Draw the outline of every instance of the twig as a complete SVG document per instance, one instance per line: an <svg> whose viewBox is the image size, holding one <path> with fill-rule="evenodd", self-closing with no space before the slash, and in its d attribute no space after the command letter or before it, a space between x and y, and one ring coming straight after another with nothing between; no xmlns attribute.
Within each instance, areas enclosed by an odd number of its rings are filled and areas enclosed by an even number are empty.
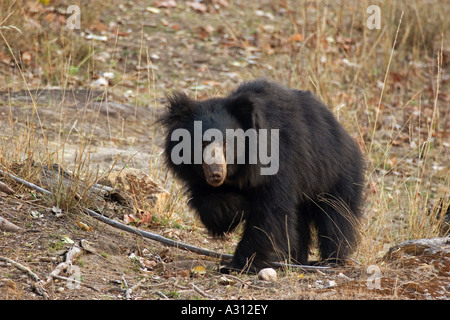
<svg viewBox="0 0 450 320"><path fill-rule="evenodd" d="M155 291L155 295L156 294L165 300L170 300L170 298L168 298L165 294L160 291Z"/></svg>
<svg viewBox="0 0 450 320"><path fill-rule="evenodd" d="M169 246L208 256L225 260L225 261L229 261L232 259L232 255L219 253L202 248L197 247L186 244L163 237L159 235L138 229L118 222L110 219L104 216L89 209L85 209L85 213L103 222L112 226L131 233L153 240L157 241Z"/></svg>
<svg viewBox="0 0 450 320"><path fill-rule="evenodd" d="M217 258L222 259L228 261L232 259L232 255L218 253L205 249L189 245L176 241L166 238L156 234L140 230L124 224L117 222L106 217L94 211L89 209L85 209L85 213L103 222L112 226L131 233L139 235L143 237L163 243L170 246L185 250L200 254ZM0 173L8 176L17 182L21 183L37 191L46 195L51 195L53 193L34 184L24 180L12 174L6 172L0 169Z"/></svg>
<svg viewBox="0 0 450 320"><path fill-rule="evenodd" d="M334 272L330 267L324 266L314 266L302 265L283 263L278 262L274 262L271 264L275 267L290 268L295 269L299 269L305 272L311 272L309 271L319 272L323 271L324 272Z"/></svg>
<svg viewBox="0 0 450 320"><path fill-rule="evenodd" d="M73 282L77 285L83 286L97 292L100 292L100 290L94 287L84 283L77 279L71 278L66 277L58 275L52 275L52 277L57 279L62 280L69 282Z"/></svg>
<svg viewBox="0 0 450 320"><path fill-rule="evenodd" d="M148 278L144 278L130 288L127 289L125 293L125 296L127 300L131 300L131 295L134 290L144 283L147 279Z"/></svg>
<svg viewBox="0 0 450 320"><path fill-rule="evenodd" d="M27 267L11 259L4 257L0 256L0 260L2 260L9 263L13 265L19 269L26 272L33 280L37 281L41 281L41 279L33 272Z"/></svg>
<svg viewBox="0 0 450 320"><path fill-rule="evenodd" d="M8 176L17 182L27 186L37 191L46 195L52 195L52 193L51 192L36 185L20 178L14 175L4 171L1 169L0 168L0 173L4 174L4 175Z"/></svg>
<svg viewBox="0 0 450 320"><path fill-rule="evenodd" d="M77 245L75 245L67 252L66 256L65 261L61 263L51 272L49 276L46 280L44 284L48 284L55 276L59 276L60 273L70 268L72 265L75 259L83 253L83 249Z"/></svg>
<svg viewBox="0 0 450 320"><path fill-rule="evenodd" d="M48 294L44 288L43 287L44 284L42 280L33 272L27 267L11 259L1 256L0 255L0 260L7 262L11 264L21 270L26 272L35 282L33 286L36 292L40 295L46 300L48 299Z"/></svg>
<svg viewBox="0 0 450 320"><path fill-rule="evenodd" d="M201 295L207 298L211 299L215 299L217 298L211 295L206 293L195 285L196 284L191 283L191 287L197 292Z"/></svg>
<svg viewBox="0 0 450 320"><path fill-rule="evenodd" d="M17 232L21 230L21 228L10 222L4 218L2 217L0 217L0 230L6 231L9 232Z"/></svg>
<svg viewBox="0 0 450 320"><path fill-rule="evenodd" d="M244 286L252 287L252 288L264 290L264 289L268 289L267 288L254 285L248 282L230 274L224 274L219 277L221 277L230 278L237 281L243 285Z"/></svg>
<svg viewBox="0 0 450 320"><path fill-rule="evenodd" d="M12 189L7 185L1 181L0 182L0 191L1 191L7 194L11 195L15 193L13 189Z"/></svg>

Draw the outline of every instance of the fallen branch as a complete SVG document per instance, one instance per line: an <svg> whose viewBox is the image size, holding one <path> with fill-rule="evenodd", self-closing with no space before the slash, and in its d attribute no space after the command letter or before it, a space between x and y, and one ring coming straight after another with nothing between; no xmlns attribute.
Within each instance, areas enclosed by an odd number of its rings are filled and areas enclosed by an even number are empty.
<svg viewBox="0 0 450 320"><path fill-rule="evenodd" d="M1 169L0 168L0 173L1 173L9 177L17 182L27 186L43 194L48 195L52 195L52 193L51 192L36 185L20 178L14 175L4 171Z"/></svg>
<svg viewBox="0 0 450 320"><path fill-rule="evenodd" d="M2 217L0 217L0 230L8 232L17 232L21 230L21 228L10 222L4 218Z"/></svg>
<svg viewBox="0 0 450 320"><path fill-rule="evenodd" d="M76 244L66 253L66 257L64 262L61 263L52 271L47 279L44 284L46 285L62 272L68 270L72 266L75 259L83 253L83 249L79 246Z"/></svg>
<svg viewBox="0 0 450 320"><path fill-rule="evenodd" d="M135 228L110 219L94 211L89 209L85 209L85 213L107 224L125 231L153 240L157 241L169 246L193 252L199 254L221 259L226 261L230 261L233 256L229 254L225 254L219 253L206 249L193 246L180 242L166 238L157 234L152 233Z"/></svg>
<svg viewBox="0 0 450 320"><path fill-rule="evenodd" d="M0 256L0 260L7 262L11 264L21 270L27 273L33 280L37 281L41 281L41 279L33 272L27 267L11 259L4 257Z"/></svg>
<svg viewBox="0 0 450 320"><path fill-rule="evenodd" d="M213 296L209 294L208 294L195 285L196 284L191 283L191 286L194 290L195 291L204 297L210 299L215 299L217 298Z"/></svg>
<svg viewBox="0 0 450 320"><path fill-rule="evenodd" d="M0 260L9 263L19 269L27 273L35 282L34 284L33 282L33 286L36 292L40 295L46 300L48 299L48 295L45 289L43 288L44 284L42 280L32 271L27 267L11 259L1 256L0 255Z"/></svg>
<svg viewBox="0 0 450 320"><path fill-rule="evenodd" d="M6 194L11 195L15 193L13 189L12 189L7 185L4 183L0 181L0 191Z"/></svg>
<svg viewBox="0 0 450 320"><path fill-rule="evenodd" d="M90 289L96 292L101 292L100 290L94 287L84 283L77 279L71 278L66 277L58 275L52 275L52 277L56 279L63 280L69 283L74 283L76 287L77 285L82 286Z"/></svg>
<svg viewBox="0 0 450 320"><path fill-rule="evenodd" d="M169 239L156 234L141 230L121 223L110 219L90 209L85 209L85 213L107 224L120 229L152 240L157 241L169 246L184 250L203 255L221 259L224 261L231 261L234 255L219 253L180 242ZM273 262L273 267L287 267L295 269L300 269L304 271L327 271L332 270L328 267L322 266L310 266L304 265L286 264L277 262ZM6 174L17 182L21 183L37 191L46 195L52 195L51 192L36 185L15 176L0 169L0 173Z"/></svg>
<svg viewBox="0 0 450 320"><path fill-rule="evenodd" d="M131 300L131 296L132 292L145 282L147 279L148 278L144 278L130 288L126 289L125 294L126 301L127 300Z"/></svg>

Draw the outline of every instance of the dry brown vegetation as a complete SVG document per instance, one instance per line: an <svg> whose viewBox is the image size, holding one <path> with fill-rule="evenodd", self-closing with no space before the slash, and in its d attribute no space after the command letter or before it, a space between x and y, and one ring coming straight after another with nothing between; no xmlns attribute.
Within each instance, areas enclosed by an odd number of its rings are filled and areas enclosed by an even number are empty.
<svg viewBox="0 0 450 320"><path fill-rule="evenodd" d="M57 164L73 173L72 183L52 185L53 196L43 196L1 174L0 179L14 190L12 194L0 193L0 216L20 227L22 232L0 231L0 255L27 266L42 279L46 279L59 262L61 253L73 245L70 240L88 239L96 249L78 258L74 264L80 268L83 286L76 290L69 290L64 280L53 279L46 287L49 297L55 299L121 299L127 297L124 289L142 281L129 296L134 299L209 299L213 298L312 299L449 299L449 254L442 256L443 265L433 256L396 256L396 260L382 260L389 248L408 239L443 237L448 234L449 187L449 96L448 92L449 24L449 6L439 1L275 1L203 0L195 5L182 1L0 1L0 169L37 184L42 184L41 165ZM166 170L161 160L161 131L152 123L163 107L165 91L184 90L194 97L201 98L226 94L240 82L264 76L292 87L311 90L325 101L360 145L367 158L366 204L360 244L353 258L353 265L324 274L282 268L277 283L264 283L249 275L222 276L210 269L194 269L192 260L209 267L209 260L116 230L85 215L82 210L88 207L120 220L135 224L138 216L140 227L165 236L224 253L232 253L239 238L238 233L223 240L211 239L189 209L179 186ZM168 200L150 210L142 204L137 193L127 206L104 200L100 203L87 190L114 170L134 168L153 179L170 193ZM0 299L40 299L27 274L10 264L0 261ZM81 8L81 29L68 30L66 8L74 3ZM367 6L377 4L381 13L381 29L367 29ZM382 276L379 289L369 289L367 267L377 265ZM162 270L156 263L173 263L181 260L182 267Z"/></svg>

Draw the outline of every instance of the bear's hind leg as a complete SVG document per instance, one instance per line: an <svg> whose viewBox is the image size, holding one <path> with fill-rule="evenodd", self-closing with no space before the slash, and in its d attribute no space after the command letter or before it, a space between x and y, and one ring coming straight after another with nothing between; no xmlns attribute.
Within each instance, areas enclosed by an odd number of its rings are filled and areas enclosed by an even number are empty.
<svg viewBox="0 0 450 320"><path fill-rule="evenodd" d="M298 242L296 256L296 262L299 264L307 264L308 260L309 249L311 240L311 235L310 222L307 216L307 213L304 208L300 208L298 214L298 223L297 227L298 233Z"/></svg>
<svg viewBox="0 0 450 320"><path fill-rule="evenodd" d="M358 213L354 211L340 199L332 197L321 198L320 203L316 203L316 207L314 217L315 224L317 228L318 234L319 249L322 262L327 263L342 263L354 249L357 241L359 220L357 219Z"/></svg>

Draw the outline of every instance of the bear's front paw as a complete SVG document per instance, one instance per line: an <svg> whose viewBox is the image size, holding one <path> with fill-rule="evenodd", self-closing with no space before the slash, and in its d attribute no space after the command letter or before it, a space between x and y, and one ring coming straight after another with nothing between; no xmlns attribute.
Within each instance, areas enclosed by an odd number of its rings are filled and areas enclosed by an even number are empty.
<svg viewBox="0 0 450 320"><path fill-rule="evenodd" d="M219 272L223 274L229 274L233 272L239 272L242 270L235 267L230 264L220 264L219 267Z"/></svg>
<svg viewBox="0 0 450 320"><path fill-rule="evenodd" d="M219 272L223 274L229 274L233 272L242 273L250 273L255 274L259 271L257 269L252 266L248 266L248 265L240 267L233 264L228 263L222 264L222 262L219 266Z"/></svg>

